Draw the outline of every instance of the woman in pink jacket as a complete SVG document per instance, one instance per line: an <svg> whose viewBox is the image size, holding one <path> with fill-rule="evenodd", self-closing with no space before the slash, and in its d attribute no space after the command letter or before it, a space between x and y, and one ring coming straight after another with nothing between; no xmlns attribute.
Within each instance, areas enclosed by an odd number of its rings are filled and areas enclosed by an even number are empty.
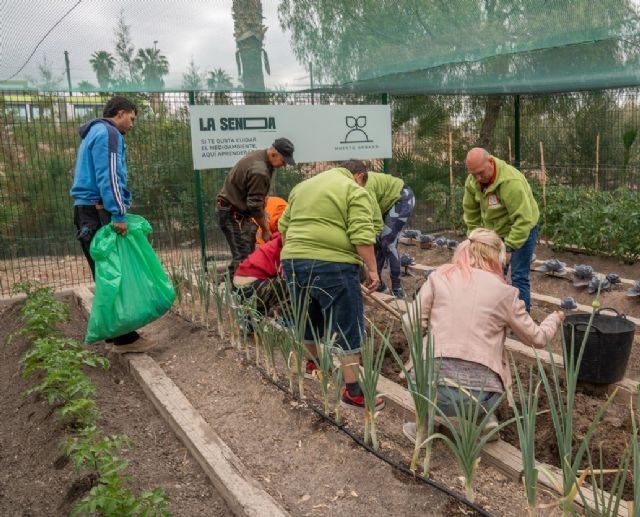
<svg viewBox="0 0 640 517"><path fill-rule="evenodd" d="M530 316L518 295L518 289L507 284L502 270L506 254L504 243L494 231L478 227L458 247L451 263L440 267L430 275L407 312L403 324L407 327L410 323L410 315L414 314L418 303L424 333L429 321L434 345L434 357L439 359L439 383L437 405L448 416L455 416L455 405L473 400L479 401L485 410L490 412L504 391L509 389L512 381L509 361L504 344L509 327L523 343L542 349L556 332L564 318L564 312L554 311L539 326ZM415 422L404 425L405 436L415 437ZM493 415L488 427L495 427L498 421Z"/></svg>

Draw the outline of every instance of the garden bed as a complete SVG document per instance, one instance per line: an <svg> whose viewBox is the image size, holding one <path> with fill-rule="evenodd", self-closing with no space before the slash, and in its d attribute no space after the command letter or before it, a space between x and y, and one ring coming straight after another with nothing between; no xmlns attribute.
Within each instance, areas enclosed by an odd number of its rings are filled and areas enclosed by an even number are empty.
<svg viewBox="0 0 640 517"><path fill-rule="evenodd" d="M65 435L50 405L34 397L25 398L23 393L35 383L21 379L19 360L31 345L25 338L17 336L8 344L0 344L0 412L3 416L0 425L0 516L67 516L74 504L88 493L96 479L86 475L77 476L69 459L63 455L61 443ZM169 510L176 516L228 516L232 514L221 497L213 488L207 477L156 411L136 382L128 374L117 359L110 355L111 365L109 370L91 369L90 375L97 388L97 404L101 414L99 425L105 435L127 434L136 446L130 450L123 450L122 457L129 462L125 471L133 476L133 492L161 486L170 498ZM0 343L4 343L5 338L21 327L20 304L0 307ZM63 299L70 304L72 320L62 328L66 335L82 340L86 329L86 321L73 296Z"/></svg>

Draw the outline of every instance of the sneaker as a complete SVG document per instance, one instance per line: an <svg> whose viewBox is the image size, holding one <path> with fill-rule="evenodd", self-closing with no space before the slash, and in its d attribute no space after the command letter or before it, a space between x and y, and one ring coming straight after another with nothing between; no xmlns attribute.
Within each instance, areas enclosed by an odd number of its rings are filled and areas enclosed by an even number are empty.
<svg viewBox="0 0 640 517"><path fill-rule="evenodd" d="M304 377L308 379L312 379L316 377L317 376L318 368L316 364L313 360L309 359L307 359L305 368L305 372Z"/></svg>
<svg viewBox="0 0 640 517"><path fill-rule="evenodd" d="M499 426L499 422L495 414L491 414L483 430L483 435L487 434ZM500 440L499 431L491 436L489 442Z"/></svg>
<svg viewBox="0 0 640 517"><path fill-rule="evenodd" d="M128 345L133 343L137 341L141 337L136 331L132 331L127 333L113 338L112 342L115 346Z"/></svg>
<svg viewBox="0 0 640 517"><path fill-rule="evenodd" d="M404 299L406 298L406 294L403 288L401 287L397 288L393 288L392 291L393 296L400 299Z"/></svg>
<svg viewBox="0 0 640 517"><path fill-rule="evenodd" d="M380 283L376 290L378 292L383 293L385 292L387 288L384 282L380 281Z"/></svg>
<svg viewBox="0 0 640 517"><path fill-rule="evenodd" d="M347 389L343 385L342 391L341 406L345 408L358 409L365 409L365 403L364 396L360 395L354 397L350 395ZM378 398L376 400L376 411L383 409L385 405L385 403L382 399Z"/></svg>
<svg viewBox="0 0 640 517"><path fill-rule="evenodd" d="M140 353L145 352L155 347L157 343L146 339L140 336L134 343L123 345L115 345L115 344L111 346L111 351L115 353Z"/></svg>

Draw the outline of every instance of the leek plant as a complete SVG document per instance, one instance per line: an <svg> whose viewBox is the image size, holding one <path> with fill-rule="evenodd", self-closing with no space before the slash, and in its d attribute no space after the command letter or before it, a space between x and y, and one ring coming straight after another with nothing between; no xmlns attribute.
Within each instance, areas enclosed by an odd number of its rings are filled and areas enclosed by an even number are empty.
<svg viewBox="0 0 640 517"><path fill-rule="evenodd" d="M215 305L216 313L217 331L220 338L224 338L223 316L225 300L224 287L224 276L220 275L216 262L214 260L213 265L213 274L212 293Z"/></svg>
<svg viewBox="0 0 640 517"><path fill-rule="evenodd" d="M428 437L426 441L432 441L436 439L442 439L454 455L463 473L465 489L465 496L469 501L473 502L475 498L473 483L474 474L480 461L481 452L485 445L504 427L512 423L513 419L506 420L495 427L487 431L486 425L505 396L504 392L490 411L486 410L477 398L467 391L468 403L460 399L453 403L455 418L447 416L434 402L421 395L431 405L436 408L442 423L447 429L450 436L437 432ZM447 384L464 392L465 388L448 379ZM484 413L484 417L480 416Z"/></svg>
<svg viewBox="0 0 640 517"><path fill-rule="evenodd" d="M437 392L439 371L434 360L434 345L431 334L430 329L427 330L426 343L423 338L422 325L422 316L419 299L417 297L415 303L409 306L409 311L403 325L403 330L407 340L410 357L413 369L411 374L405 364L391 344L388 347L393 357L401 368L407 383L407 387L413 398L416 423L416 436L414 449L409 470L416 471L421 447L426 447L423 465L423 476L429 477L432 442L427 439L434 433L435 425L435 405L427 402L429 400L435 403L437 399Z"/></svg>
<svg viewBox="0 0 640 517"><path fill-rule="evenodd" d="M338 425L341 425L342 421L341 406L341 399L343 380L343 374L341 366L334 368L332 374L332 382L334 390L334 404L335 420ZM342 364L343 352L341 348L340 349L336 348L336 352L339 350L340 365Z"/></svg>
<svg viewBox="0 0 640 517"><path fill-rule="evenodd" d="M330 329L331 329L332 313L329 317L329 322L325 322L325 327L323 336L319 337L315 329L312 328L317 356L311 357L317 368L317 373L319 380L324 402L324 411L327 416L330 412L329 389L329 383L333 376L334 366L333 362L334 358L334 350L336 347L336 333L331 334Z"/></svg>
<svg viewBox="0 0 640 517"><path fill-rule="evenodd" d="M293 372L291 364L292 356L294 352L292 348L293 344L289 334L286 328L282 328L278 330L279 340L279 349L283 358L287 377L291 394L294 394L293 381Z"/></svg>
<svg viewBox="0 0 640 517"><path fill-rule="evenodd" d="M633 408L632 402L630 410L631 411L632 433L630 440L630 445L631 455L633 462L632 476L633 484L633 501L628 501L628 506L629 510L628 515L635 517L640 517L640 451L639 436L637 416ZM638 394L638 405L640 408L640 391Z"/></svg>
<svg viewBox="0 0 640 517"><path fill-rule="evenodd" d="M193 263L191 257L188 255L184 255L182 261L183 262L182 267L186 280L187 287L188 291L186 296L189 298L191 315L190 319L195 322L195 316L196 312L195 307L195 292L193 283L194 269Z"/></svg>
<svg viewBox="0 0 640 517"><path fill-rule="evenodd" d="M529 374L528 389L525 391L519 371L512 356L512 365L519 401L519 405L512 395L508 397L515 416L516 429L518 434L519 445L523 466L523 482L528 505L528 516L534 516L537 500L537 483L539 471L536 466L535 453L535 435L541 380L534 384L533 368L529 367Z"/></svg>
<svg viewBox="0 0 640 517"><path fill-rule="evenodd" d="M589 427L578 448L574 453L573 444L574 433L573 422L577 376L582 359L584 348L595 314L594 309L588 322L584 338L581 344L576 361L574 363L575 345L575 333L572 332L570 347L566 346L563 333L563 354L566 384L566 393L562 392L560 371L552 359L552 348L547 345L550 361L551 379L547 374L540 358L536 353L539 374L542 380L549 401L551 417L557 441L559 460L562 473L562 480L558 480L547 472L542 471L555 485L557 491L561 494L558 503L564 515L571 514L573 501L579 492L583 498L580 488L589 471L584 472L579 477L579 469L594 432L603 415L617 394L617 389L612 393L598 411ZM595 308L599 304L596 299L593 304Z"/></svg>
<svg viewBox="0 0 640 517"><path fill-rule="evenodd" d="M624 451L619 465L617 469L605 469L603 460L602 447L599 448L599 464L600 468L595 469L593 465L593 460L589 447L587 449L588 470L590 477L593 499L593 509L586 505L584 506L585 514L590 517L617 517L621 509L625 484L632 453L632 447L629 443ZM608 492L604 490L604 475L615 474L615 475Z"/></svg>
<svg viewBox="0 0 640 517"><path fill-rule="evenodd" d="M182 314L183 293L183 289L185 280L181 269L172 264L171 263L170 272L170 279L174 288L175 294L176 292L177 310L178 314Z"/></svg>
<svg viewBox="0 0 640 517"><path fill-rule="evenodd" d="M276 289L276 294L278 298L280 312L282 317L288 324L284 329L284 340L289 342L287 346L290 351L290 358L294 360L296 370L298 379L298 392L300 399L304 399L304 376L306 368L306 361L309 354L305 342L305 334L308 318L308 310L310 301L309 292L311 287L307 286L300 288L295 288L288 283L284 293Z"/></svg>
<svg viewBox="0 0 640 517"><path fill-rule="evenodd" d="M358 382L363 393L365 404L365 418L364 441L367 446L370 442L375 450L379 449L376 424L377 413L376 408L376 400L378 396L377 386L383 363L385 350L391 346L389 342L388 335L381 333L372 323L371 323L370 332L361 337L361 348L362 368L359 368ZM381 339L381 345L376 348L376 338L378 335ZM358 368L356 363L353 367Z"/></svg>
<svg viewBox="0 0 640 517"><path fill-rule="evenodd" d="M200 319L203 326L208 329L209 327L209 310L211 302L211 292L210 281L203 265L201 265L195 272L195 280L200 307Z"/></svg>
<svg viewBox="0 0 640 517"><path fill-rule="evenodd" d="M265 355L265 367L268 374L273 380L278 380L278 378L275 366L275 350L278 346L280 331L275 328L274 324L265 317L261 315L256 317L253 325L254 329L254 333L258 335L259 342L264 349Z"/></svg>

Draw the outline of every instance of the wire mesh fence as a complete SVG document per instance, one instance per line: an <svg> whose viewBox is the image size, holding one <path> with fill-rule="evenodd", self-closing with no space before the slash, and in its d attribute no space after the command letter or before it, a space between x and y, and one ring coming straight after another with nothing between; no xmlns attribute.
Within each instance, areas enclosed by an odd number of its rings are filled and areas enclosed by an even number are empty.
<svg viewBox="0 0 640 517"><path fill-rule="evenodd" d="M77 131L81 124L100 115L109 95L97 93L39 93L31 91L0 91L0 292L7 295L14 282L34 279L57 288L90 282L91 276L74 233L70 192L76 152L80 141ZM497 156L514 163L518 148L514 135L514 97L426 96L399 96L390 98L393 117L393 158L386 164L390 173L402 176L416 193L418 204L409 225L427 232L454 226L451 214L459 210L461 185L465 177L464 158L468 148L482 143ZM639 89L520 97L520 155L523 172L539 179L542 163L549 183L575 188L613 189L621 186L636 191L639 182L637 141ZM186 254L196 261L200 256L195 178L192 164L188 108L190 95L185 91L127 94L141 107L134 129L126 135L129 186L135 200L131 211L147 217L153 226L152 243L166 265L179 263ZM233 92L196 92L190 97L197 104L380 104L382 96L278 91L260 94ZM222 261L228 256L226 244L215 222L215 200L228 170L209 170L200 172L207 257ZM296 183L333 165L329 162L305 164L276 171L273 192L284 198ZM383 160L372 163L374 169L383 170ZM451 197L451 179L456 187Z"/></svg>

